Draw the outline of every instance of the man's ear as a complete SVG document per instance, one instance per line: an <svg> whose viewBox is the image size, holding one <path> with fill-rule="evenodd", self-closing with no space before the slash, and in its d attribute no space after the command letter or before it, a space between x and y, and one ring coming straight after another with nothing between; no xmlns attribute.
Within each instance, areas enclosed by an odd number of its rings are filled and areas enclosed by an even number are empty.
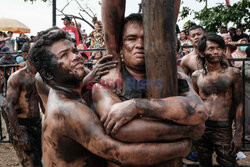
<svg viewBox="0 0 250 167"><path fill-rule="evenodd" d="M47 72L43 69L42 68L39 72L42 78L43 78L48 81L55 79L54 78L54 76Z"/></svg>

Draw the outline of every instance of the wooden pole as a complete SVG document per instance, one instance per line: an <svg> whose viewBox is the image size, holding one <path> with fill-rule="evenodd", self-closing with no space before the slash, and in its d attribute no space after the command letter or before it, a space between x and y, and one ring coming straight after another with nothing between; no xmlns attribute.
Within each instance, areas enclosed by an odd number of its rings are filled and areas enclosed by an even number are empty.
<svg viewBox="0 0 250 167"><path fill-rule="evenodd" d="M146 71L147 79L151 82L153 81L162 82L162 87L158 85L157 87L148 87L148 98L161 98L170 96L174 96L178 95L177 74L176 46L176 38L175 29L176 25L175 23L174 6L175 0L143 0L142 5L143 18L144 34L144 45L145 55ZM182 167L181 159L175 159L168 162L163 166L172 167Z"/></svg>

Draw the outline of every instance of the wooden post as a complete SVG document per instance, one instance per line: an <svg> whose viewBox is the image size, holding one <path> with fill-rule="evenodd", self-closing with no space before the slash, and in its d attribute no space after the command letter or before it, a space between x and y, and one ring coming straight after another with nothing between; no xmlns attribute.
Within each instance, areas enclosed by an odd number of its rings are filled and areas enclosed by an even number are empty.
<svg viewBox="0 0 250 167"><path fill-rule="evenodd" d="M145 57L146 71L147 79L152 82L153 81L162 82L162 87L158 85L157 87L148 87L148 98L161 98L170 96L174 96L178 95L177 74L176 46L175 21L174 10L174 6L175 0L143 0L142 5L143 18L144 34L144 43ZM166 167L181 167L182 165L181 159L175 159L166 163Z"/></svg>

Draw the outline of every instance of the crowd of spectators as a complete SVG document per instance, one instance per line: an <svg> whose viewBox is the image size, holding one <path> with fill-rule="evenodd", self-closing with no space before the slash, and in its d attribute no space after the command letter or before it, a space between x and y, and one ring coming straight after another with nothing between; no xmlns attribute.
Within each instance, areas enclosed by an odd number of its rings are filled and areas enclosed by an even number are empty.
<svg viewBox="0 0 250 167"><path fill-rule="evenodd" d="M245 29L244 25L242 25L236 28L234 27L227 28L226 26L222 26L219 32L219 33L223 38L227 46L225 55L227 59L236 58L245 58L247 57L246 52L247 46L235 46L238 44L245 44L249 43L250 39L250 35L244 32L247 30ZM188 29L184 30L183 30L178 33L177 34L177 59L180 59L191 52L193 48L192 48ZM239 61L237 62L231 62L233 66L238 68L241 69L243 63Z"/></svg>

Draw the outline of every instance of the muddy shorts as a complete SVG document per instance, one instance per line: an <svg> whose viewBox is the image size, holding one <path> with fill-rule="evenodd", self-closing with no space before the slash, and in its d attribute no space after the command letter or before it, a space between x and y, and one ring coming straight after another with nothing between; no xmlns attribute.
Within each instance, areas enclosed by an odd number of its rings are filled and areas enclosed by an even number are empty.
<svg viewBox="0 0 250 167"><path fill-rule="evenodd" d="M227 167L237 167L238 165L236 161L236 157L232 157L229 153L230 145L232 138L232 132L231 123L227 122L211 121L207 121L206 124L206 128L205 132L201 138L197 141L194 144L198 159L201 167L211 167L212 165L212 155L214 151L216 152L217 156L216 160L219 165Z"/></svg>
<svg viewBox="0 0 250 167"><path fill-rule="evenodd" d="M41 147L41 119L39 118L20 118L18 119L20 126L20 127L24 133L26 133L29 139L29 147L27 150L23 150L25 149L19 147L18 143L18 139L17 136L13 136L12 130L10 128L10 135L12 143L18 157L19 161L23 167L40 167L42 166L41 161L42 154Z"/></svg>

